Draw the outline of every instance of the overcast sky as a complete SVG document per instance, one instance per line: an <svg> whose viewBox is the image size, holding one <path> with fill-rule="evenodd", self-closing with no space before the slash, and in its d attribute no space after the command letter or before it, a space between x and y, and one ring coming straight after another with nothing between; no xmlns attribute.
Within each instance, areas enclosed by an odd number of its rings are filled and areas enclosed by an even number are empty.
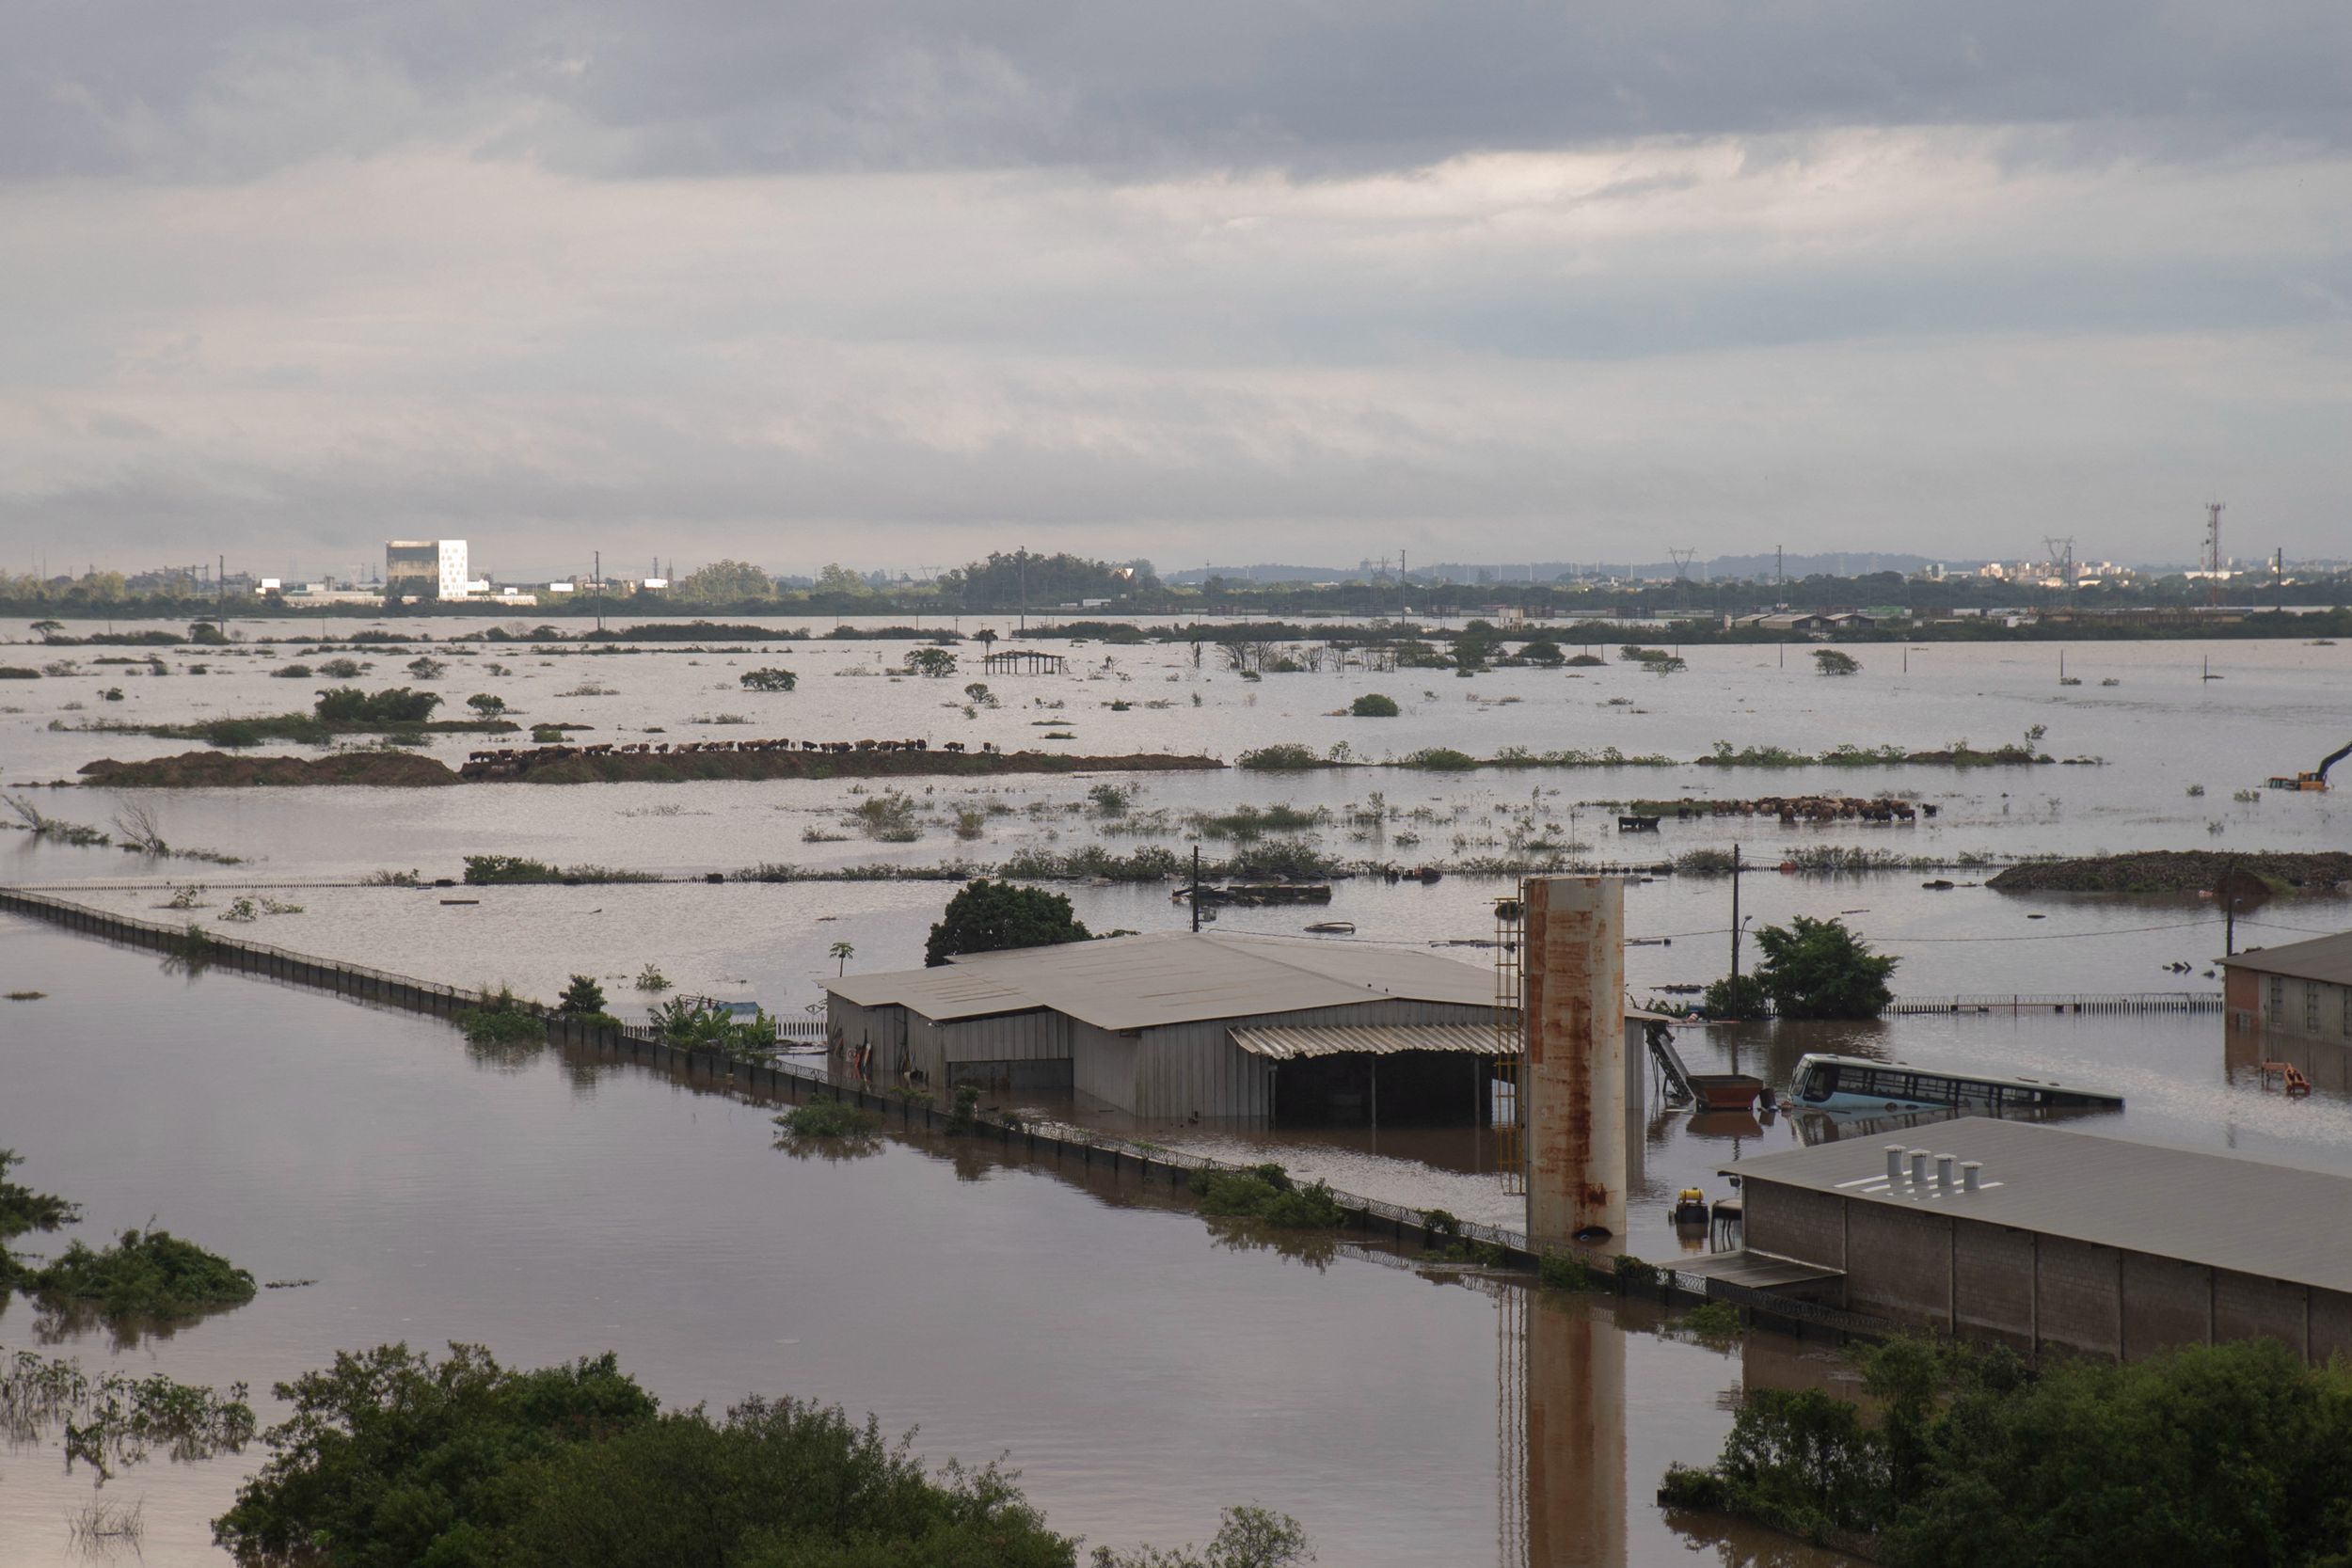
<svg viewBox="0 0 2352 1568"><path fill-rule="evenodd" d="M13 568L230 558L259 569L377 560L386 535L466 536L480 568L745 556L780 570L946 565L1013 543L1183 565L1275 561L1590 559L1826 549L2013 556L2071 533L2084 558L2189 560L2214 499L2240 552L2352 556L2352 8L2336 0L1205 0L1138 7L1121 0L17 0L0 68L0 553Z"/></svg>

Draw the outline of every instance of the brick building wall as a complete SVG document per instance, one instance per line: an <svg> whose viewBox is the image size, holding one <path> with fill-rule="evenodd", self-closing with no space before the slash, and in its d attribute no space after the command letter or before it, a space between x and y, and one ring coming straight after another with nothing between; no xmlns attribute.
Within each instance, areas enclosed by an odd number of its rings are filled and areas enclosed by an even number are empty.
<svg viewBox="0 0 2352 1568"><path fill-rule="evenodd" d="M1943 1215L1869 1203L1850 1203L1848 1215L1847 1306L1849 1309L1914 1323L1941 1325L1949 1322L1952 1252L1951 1221Z"/></svg>
<svg viewBox="0 0 2352 1568"><path fill-rule="evenodd" d="M2006 1342L2022 1351L2031 1350L2034 1328L2034 1237L2028 1233L1998 1226L1955 1219L1953 1241L1954 1293L1958 1327L1963 1331Z"/></svg>
<svg viewBox="0 0 2352 1568"><path fill-rule="evenodd" d="M2044 1235L2039 1239L2039 1288L2037 1315L2043 1344L2110 1355L2119 1354L2119 1256L2114 1249Z"/></svg>
<svg viewBox="0 0 2352 1568"><path fill-rule="evenodd" d="M2280 1339L2305 1353L2307 1291L2303 1286L2220 1270L2213 1281L2215 1339L2223 1341L2266 1335Z"/></svg>
<svg viewBox="0 0 2352 1568"><path fill-rule="evenodd" d="M1772 1183L1753 1183L1743 1189L1743 1243L1749 1249L1830 1268L1846 1268L1845 1199L1836 1195Z"/></svg>
<svg viewBox="0 0 2352 1568"><path fill-rule="evenodd" d="M2208 1343L2213 1323L2214 1290L2213 1270L2201 1266L2128 1251L2122 1255L2124 1305L2124 1356L2135 1359L2183 1345Z"/></svg>

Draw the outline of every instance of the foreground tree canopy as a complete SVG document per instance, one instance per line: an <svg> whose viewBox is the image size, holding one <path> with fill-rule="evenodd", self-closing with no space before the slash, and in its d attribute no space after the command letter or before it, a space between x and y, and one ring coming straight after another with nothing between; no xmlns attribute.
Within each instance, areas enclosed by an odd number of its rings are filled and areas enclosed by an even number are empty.
<svg viewBox="0 0 2352 1568"><path fill-rule="evenodd" d="M1069 899L1064 895L982 879L969 883L951 898L940 921L931 927L924 954L927 966L940 965L960 955L1090 940L1092 932L1074 917Z"/></svg>
<svg viewBox="0 0 2352 1568"><path fill-rule="evenodd" d="M1896 1568L2114 1568L2150 1563L2201 1568L2339 1568L2352 1558L2352 1370L2340 1363L2311 1369L2282 1342L2265 1338L2190 1348L2130 1365L2068 1359L2035 1378L2012 1355L1900 1340L1864 1354L1865 1386L1881 1412L1874 1429L1854 1405L1814 1390L1755 1389L1746 1398L1719 1462L1708 1470L1670 1469L1660 1494L1661 1503L1737 1513L1794 1532L1851 1546Z"/></svg>
<svg viewBox="0 0 2352 1568"><path fill-rule="evenodd" d="M303 1563L336 1568L656 1568L706 1564L739 1568L1072 1568L1079 1543L1055 1533L997 1468L927 1470L904 1445L885 1442L872 1418L854 1424L838 1408L751 1399L714 1419L701 1408L667 1412L607 1354L534 1371L505 1370L480 1346L453 1345L439 1361L398 1344L338 1354L332 1367L277 1387L294 1414L264 1435L275 1454L215 1526L215 1539L245 1565ZM1233 1510L1208 1555L1096 1552L1099 1568L1282 1568L1306 1551L1295 1522L1254 1509Z"/></svg>

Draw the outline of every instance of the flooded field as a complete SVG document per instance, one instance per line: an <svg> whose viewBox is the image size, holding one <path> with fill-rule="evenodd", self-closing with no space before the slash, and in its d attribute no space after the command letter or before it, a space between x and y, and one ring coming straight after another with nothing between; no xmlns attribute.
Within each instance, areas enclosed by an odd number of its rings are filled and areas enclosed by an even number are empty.
<svg viewBox="0 0 2352 1568"><path fill-rule="evenodd" d="M155 1221L223 1252L262 1279L315 1279L121 1351L98 1332L56 1347L85 1361L205 1383L251 1382L266 1420L268 1384L376 1341L479 1340L511 1363L536 1364L608 1349L671 1402L789 1392L872 1410L934 1459L1006 1456L1057 1528L1120 1544L1205 1538L1221 1505L1256 1498L1298 1516L1327 1562L1548 1564L1669 1560L1693 1548L1726 1563L1829 1564L1842 1560L1772 1538L1669 1523L1648 1498L1666 1464L1712 1454L1743 1383L1817 1383L1836 1372L1824 1353L1772 1335L1723 1351L1668 1338L1655 1310L1609 1299L1544 1297L1515 1284L1426 1279L1397 1259L1345 1244L1281 1248L1208 1224L1154 1194L949 1142L893 1142L863 1161L798 1161L771 1148L768 1112L631 1069L475 1056L449 1026L237 975L167 974L154 958L0 916L7 978L35 975L50 997L0 1015L0 1141L27 1156L26 1177L85 1203L87 1235ZM262 1454L183 1465L152 1459L108 1487L145 1505L145 1564L215 1562L207 1526ZM63 1561L69 1515L88 1498L87 1473L63 1474L53 1448L0 1453L0 1565ZM32 1343L36 1320L20 1302L0 1316L0 1340Z"/></svg>
<svg viewBox="0 0 2352 1568"><path fill-rule="evenodd" d="M1683 759L1680 766L1434 771L1403 768L903 781L902 833L872 834L855 809L894 786L864 781L23 793L43 813L103 828L127 804L146 807L170 843L240 857L226 866L0 832L0 878L145 918L214 920L242 893L299 908L235 929L246 938L444 981L552 996L574 972L599 975L617 1011L634 1016L647 998L629 983L649 962L684 991L753 1001L789 1017L819 1005L820 974L912 966L951 885L940 880L699 881L766 862L814 873L991 864L1088 848L1220 858L1255 844L1293 842L1343 864L1653 863L1735 843L1765 868L1834 848L1899 864L1858 873L1763 872L1742 879L1750 926L1836 914L1901 960L1893 986L1903 996L2214 990L2223 922L2208 900L2001 895L1978 884L2003 859L2149 848L2328 849L2352 845L2344 794L2291 795L2258 788L2352 733L2344 648L2295 642L2103 643L2071 647L2062 688L2054 645L1856 646L1860 675L1820 678L1799 647L1686 648L1687 672L1661 677L1615 657L1613 632L1582 632L1610 663L1568 671L1325 671L1244 679L1185 645L1038 644L1070 656L1063 675L894 676L914 641L817 641L588 653L576 644L450 643L477 622L399 622L435 641L364 652L364 688L417 683L409 660L436 657L446 713L477 690L503 696L522 721L588 724L580 739L913 736L1014 749L1202 752L1231 760L1250 747L1291 742L1377 762L1438 745L1475 754L1602 748ZM2215 1016L2031 1017L1891 1018L1867 1025L1680 1033L1692 1065L1758 1069L1776 1085L1808 1047L2070 1079L2124 1091L2130 1132L2202 1147L2235 1140L2324 1162L2345 1132L2335 1090L2290 1106L2226 1065ZM276 679L268 671L313 656L286 646L163 649L160 678L136 649L58 649L72 670L0 691L0 779L70 779L90 758L163 755L197 743L75 729L86 722L176 722L302 708L322 681ZM1281 1133L1145 1123L1068 1104L1049 1112L1202 1150L1263 1147L1348 1190L1511 1223L1487 1142L1472 1132ZM1510 881L1454 871L1434 884L1339 876L1327 907L1222 911L1217 930L1439 951L1490 964L1491 904ZM1686 874L1629 888L1628 990L1639 1001L1717 978L1728 963L1730 881ZM1783 824L1772 817L1666 819L1657 833L1618 833L1619 801L1891 791L1938 811L1913 826ZM1719 743L1819 753L1841 744L1993 747L2040 733L2041 751L2093 763L2022 767L1698 768ZM1737 1154L1801 1135L1798 1126L1658 1116L1647 1130L1639 1196L1653 1206ZM482 852L660 875L664 882L437 889L359 885L389 870L452 879ZM1166 883L1057 883L1093 930L1168 930L1188 919ZM2244 911L2240 943L2279 942L2352 924L2342 899L2303 897ZM1379 689L1400 700L1396 720L1340 718L1352 696ZM354 632L362 622L239 626L247 638ZM779 666L801 675L793 692L746 692L742 673ZM455 735L424 748L451 764L495 739ZM1263 834L1232 819L1279 807L1301 826ZM1352 922L1352 936L1309 937L1317 920ZM996 706L963 691L984 677Z"/></svg>

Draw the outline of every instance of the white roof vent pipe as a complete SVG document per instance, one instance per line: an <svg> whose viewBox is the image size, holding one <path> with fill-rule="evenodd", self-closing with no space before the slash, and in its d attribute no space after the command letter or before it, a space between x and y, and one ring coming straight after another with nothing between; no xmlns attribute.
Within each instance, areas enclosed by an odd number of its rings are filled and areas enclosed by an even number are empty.
<svg viewBox="0 0 2352 1568"><path fill-rule="evenodd" d="M1980 1191L1980 1175L1983 1163L1976 1161L1966 1161L1961 1164L1963 1191L1967 1193L1975 1193Z"/></svg>
<svg viewBox="0 0 2352 1568"><path fill-rule="evenodd" d="M1935 1156L1937 1173L1936 1180L1939 1190L1947 1193L1952 1190L1956 1157L1948 1153L1942 1153Z"/></svg>
<svg viewBox="0 0 2352 1568"><path fill-rule="evenodd" d="M1907 1151L1910 1167L1910 1181L1915 1187L1924 1188L1927 1182L1927 1164L1931 1152L1923 1148L1912 1148Z"/></svg>
<svg viewBox="0 0 2352 1568"><path fill-rule="evenodd" d="M1896 1143L1884 1146L1887 1179L1890 1184L1899 1184L1903 1179L1904 1147Z"/></svg>

